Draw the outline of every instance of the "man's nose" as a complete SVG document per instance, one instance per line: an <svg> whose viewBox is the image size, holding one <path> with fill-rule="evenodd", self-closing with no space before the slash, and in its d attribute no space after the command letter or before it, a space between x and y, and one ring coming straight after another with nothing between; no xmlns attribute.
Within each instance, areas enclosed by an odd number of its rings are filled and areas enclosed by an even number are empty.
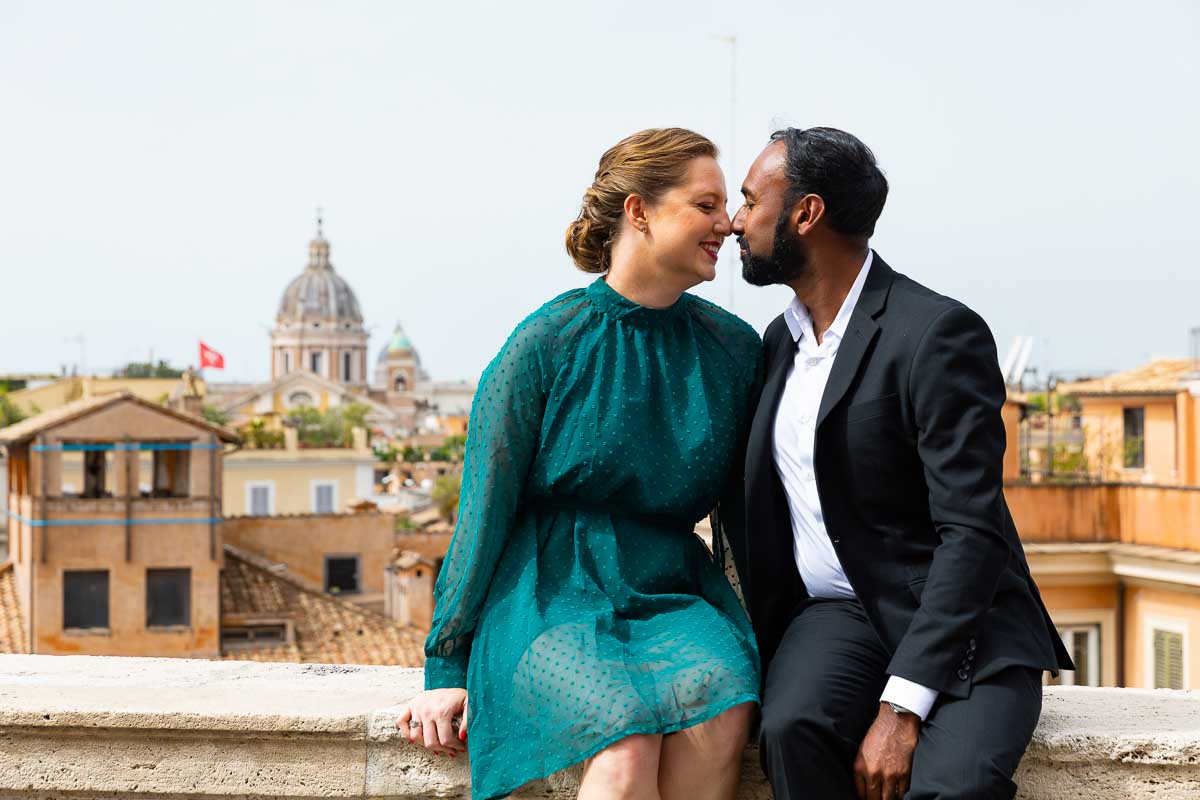
<svg viewBox="0 0 1200 800"><path fill-rule="evenodd" d="M731 222L731 230L733 234L740 235L744 233L744 218L745 206L743 205L738 209Z"/></svg>

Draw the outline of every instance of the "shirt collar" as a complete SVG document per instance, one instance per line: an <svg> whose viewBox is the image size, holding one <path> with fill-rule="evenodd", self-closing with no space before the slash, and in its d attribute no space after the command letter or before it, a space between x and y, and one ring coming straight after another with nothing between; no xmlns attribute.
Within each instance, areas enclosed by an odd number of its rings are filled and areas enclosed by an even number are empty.
<svg viewBox="0 0 1200 800"><path fill-rule="evenodd" d="M863 290L869 270L873 262L873 251L869 249L867 256L858 274L829 329L822 338L822 347L827 341L838 342L844 334L853 311ZM806 336L815 346L815 335L811 316L806 307L794 296L784 313L785 322L794 341L798 342Z"/></svg>

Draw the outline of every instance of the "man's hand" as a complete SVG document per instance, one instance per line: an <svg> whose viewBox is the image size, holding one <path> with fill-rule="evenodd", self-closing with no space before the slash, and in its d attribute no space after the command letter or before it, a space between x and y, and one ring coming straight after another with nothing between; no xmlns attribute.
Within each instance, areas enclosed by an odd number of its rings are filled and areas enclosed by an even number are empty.
<svg viewBox="0 0 1200 800"><path fill-rule="evenodd" d="M897 714L887 703L880 703L880 711L864 739L854 762L855 785L859 800L901 800L909 788L913 754L918 741L921 719L914 713Z"/></svg>

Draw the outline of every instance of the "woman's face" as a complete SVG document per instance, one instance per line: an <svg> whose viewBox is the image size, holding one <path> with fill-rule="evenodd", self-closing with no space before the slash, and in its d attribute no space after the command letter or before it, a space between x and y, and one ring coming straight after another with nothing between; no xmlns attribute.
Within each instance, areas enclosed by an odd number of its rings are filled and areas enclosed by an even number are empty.
<svg viewBox="0 0 1200 800"><path fill-rule="evenodd" d="M692 159L684 183L665 193L658 201L646 208L647 237L656 266L666 275L678 276L687 287L715 279L719 248L731 231L731 223L726 209L727 201L724 176L716 160L708 156Z"/></svg>

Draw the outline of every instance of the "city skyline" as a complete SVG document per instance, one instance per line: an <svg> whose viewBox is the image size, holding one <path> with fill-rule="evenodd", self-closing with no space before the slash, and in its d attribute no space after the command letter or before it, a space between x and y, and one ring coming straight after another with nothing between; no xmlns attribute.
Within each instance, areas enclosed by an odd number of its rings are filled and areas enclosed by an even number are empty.
<svg viewBox="0 0 1200 800"><path fill-rule="evenodd" d="M858 134L875 151L893 186L873 244L895 268L976 308L992 326L1002 358L1014 335L1036 337L1032 363L1041 370L1120 370L1160 355L1185 355L1200 278L1185 262L1200 240L1191 221L1200 168L1192 148L1200 118L1188 97L1200 66L1193 42L1200 14L1184 4L1155 3L1132 16L1114 2L1091 7L1086 17L1019 3L993 15L942 3L899 9L880 4L849 9L709 5L531 5L526 19L485 3L458 19L452 9L399 10L388 3L324 9L267 3L204 7L9 3L0 10L0 100L18 122L0 131L10 162L0 204L0 243L23 301L8 304L1 372L51 371L79 361L78 333L85 335L89 373L156 356L181 367L195 363L198 338L226 355L227 369L209 380L264 380L269 374L269 332L284 286L303 269L318 206L324 206L333 264L361 299L373 358L400 320L435 379L476 377L516 322L553 295L592 279L572 268L561 241L602 151L626 133L654 125L688 125L729 146L729 47L717 36L738 36L736 151L727 175L732 214L741 177L772 128L830 124ZM733 310L761 331L788 301L786 288L751 289L736 280ZM731 258L723 252L718 279L696 292L728 306Z"/></svg>

